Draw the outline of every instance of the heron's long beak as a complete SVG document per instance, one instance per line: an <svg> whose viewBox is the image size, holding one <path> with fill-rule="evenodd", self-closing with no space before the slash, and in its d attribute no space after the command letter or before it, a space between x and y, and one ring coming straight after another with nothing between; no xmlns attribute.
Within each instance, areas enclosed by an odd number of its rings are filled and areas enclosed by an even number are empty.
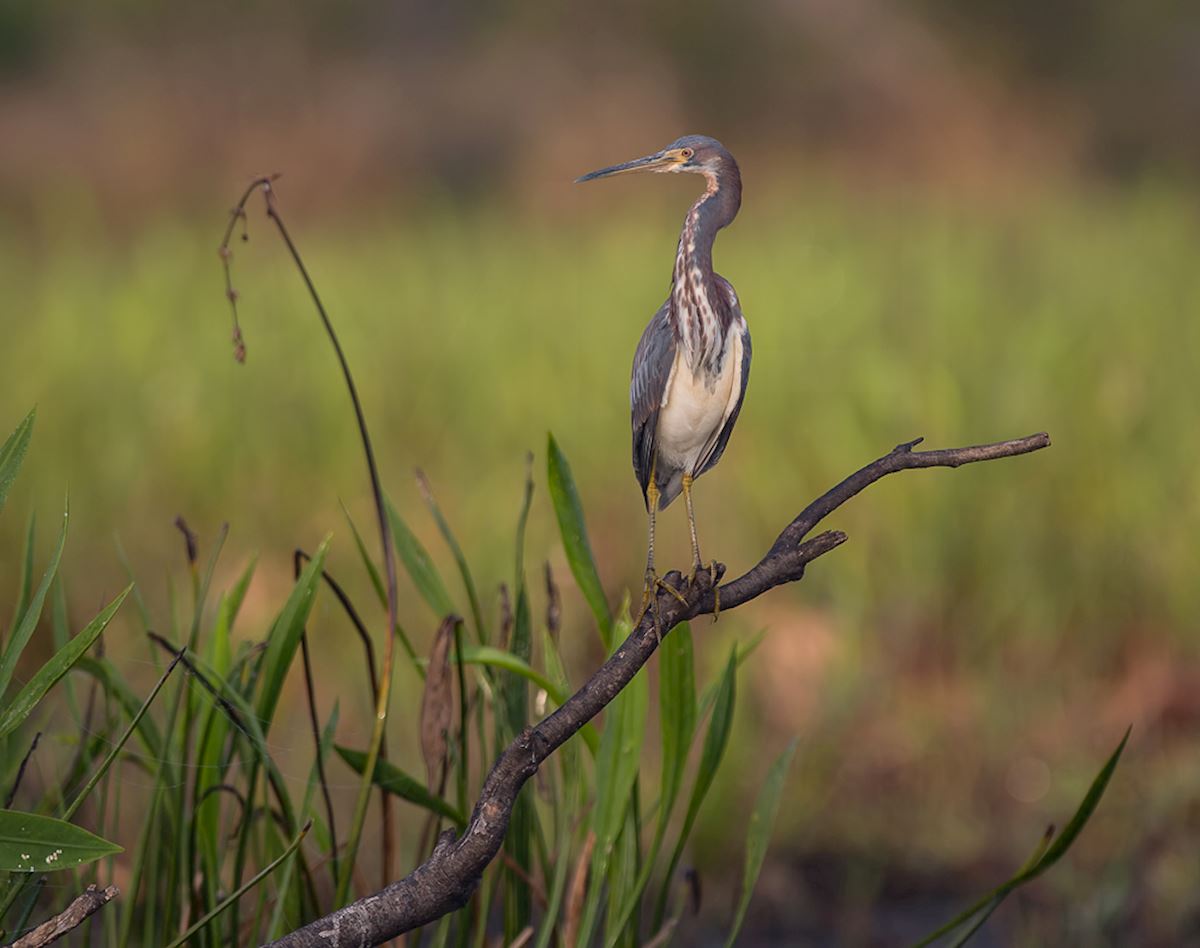
<svg viewBox="0 0 1200 948"><path fill-rule="evenodd" d="M576 179L576 184L604 177L639 171L654 171L667 169L682 163L684 160L677 149L663 151L630 161L591 172Z"/></svg>

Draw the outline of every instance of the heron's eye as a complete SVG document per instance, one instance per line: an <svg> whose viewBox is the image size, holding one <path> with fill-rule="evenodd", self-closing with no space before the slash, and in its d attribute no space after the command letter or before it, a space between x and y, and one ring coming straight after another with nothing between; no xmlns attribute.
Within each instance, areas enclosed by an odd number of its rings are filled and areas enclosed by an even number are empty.
<svg viewBox="0 0 1200 948"><path fill-rule="evenodd" d="M691 159L694 154L694 150L691 148L683 148L680 153L682 157L686 160Z"/></svg>

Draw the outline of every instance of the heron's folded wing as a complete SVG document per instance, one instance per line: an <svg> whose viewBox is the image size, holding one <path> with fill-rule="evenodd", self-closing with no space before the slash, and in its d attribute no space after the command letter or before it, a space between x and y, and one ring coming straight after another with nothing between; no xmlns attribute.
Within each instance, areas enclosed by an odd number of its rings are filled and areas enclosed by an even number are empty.
<svg viewBox="0 0 1200 948"><path fill-rule="evenodd" d="M664 303L646 327L636 350L633 364L630 390L633 466L645 497L649 483L655 455L655 439L659 413L675 359L676 349L675 331L669 319L669 301Z"/></svg>
<svg viewBox="0 0 1200 948"><path fill-rule="evenodd" d="M734 382L734 389L721 426L715 438L707 445L697 465L696 476L702 474L717 464L725 449L739 415L749 380L751 353L751 341L748 327L739 312L741 355L738 376Z"/></svg>

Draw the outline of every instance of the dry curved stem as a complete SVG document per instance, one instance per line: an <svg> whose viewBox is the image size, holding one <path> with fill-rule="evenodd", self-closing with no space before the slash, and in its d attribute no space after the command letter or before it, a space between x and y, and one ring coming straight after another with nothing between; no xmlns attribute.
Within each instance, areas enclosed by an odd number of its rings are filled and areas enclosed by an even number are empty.
<svg viewBox="0 0 1200 948"><path fill-rule="evenodd" d="M394 661L394 632L398 624L398 586L395 550L385 506L379 471L364 412L348 362L330 318L305 264L279 212L274 186L279 174L257 177L246 188L232 211L218 251L223 267L226 295L231 307L235 358L240 362L245 362L246 350L238 318L238 293L233 285L231 240L240 222L242 241L248 240L246 206L256 192L262 194L267 216L274 225L300 275L336 356L353 408L367 466L385 570L388 623L382 673L375 688L376 700L375 717L364 775L371 775L382 752ZM364 776L355 809L346 850L346 863L354 865L362 835L371 787L370 776ZM382 870L384 882L389 877L394 849L393 805L391 795L382 794ZM349 889L351 874L344 871L338 878L336 901L344 901Z"/></svg>
<svg viewBox="0 0 1200 948"><path fill-rule="evenodd" d="M431 856L407 876L272 943L275 948L327 948L379 944L464 906L501 847L518 793L546 759L614 699L651 657L658 645L653 616L647 611L624 643L564 704L537 724L524 730L502 753L486 779L470 821L460 838L448 829L439 838ZM1030 453L1050 445L1049 435L1042 433L1020 439L970 447L920 452L913 450L921 439L906 443L857 471L810 504L786 526L760 562L740 577L719 587L721 611L728 611L780 585L801 580L808 564L846 541L846 534L832 530L804 539L828 515L871 484L889 474L915 468L950 467ZM689 586L677 570L663 577L682 598L660 590L658 606L663 628L669 630L680 622L713 613L716 603L714 583L704 571ZM717 564L717 583L725 571Z"/></svg>

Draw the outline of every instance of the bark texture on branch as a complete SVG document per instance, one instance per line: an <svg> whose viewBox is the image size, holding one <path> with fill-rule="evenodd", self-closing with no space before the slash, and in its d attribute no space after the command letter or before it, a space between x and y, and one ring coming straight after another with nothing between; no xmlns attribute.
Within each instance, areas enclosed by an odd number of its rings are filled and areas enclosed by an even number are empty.
<svg viewBox="0 0 1200 948"><path fill-rule="evenodd" d="M60 914L38 926L11 944L10 948L41 948L52 943L75 929L106 904L118 896L119 892L115 886L109 886L101 890L95 885L89 885L87 889L80 895Z"/></svg>
<svg viewBox="0 0 1200 948"><path fill-rule="evenodd" d="M525 729L499 757L485 781L470 821L460 838L451 829L442 833L431 856L409 875L272 943L272 948L346 948L350 946L377 945L463 907L501 847L518 792L549 756L614 699L650 658L658 644L650 611L615 652L562 706L535 725ZM740 577L719 587L721 611L728 611L780 585L802 579L807 564L846 541L846 534L832 530L804 539L824 518L871 484L889 474L915 468L950 467L1030 453L1050 445L1049 435L1042 433L1020 439L954 449L914 451L921 439L903 444L854 473L808 505L785 528L759 563ZM676 570L664 577L681 595L682 601L660 590L657 604L662 628L669 630L680 622L714 612L716 596L709 575L702 570L690 586ZM718 584L725 567L718 566Z"/></svg>

